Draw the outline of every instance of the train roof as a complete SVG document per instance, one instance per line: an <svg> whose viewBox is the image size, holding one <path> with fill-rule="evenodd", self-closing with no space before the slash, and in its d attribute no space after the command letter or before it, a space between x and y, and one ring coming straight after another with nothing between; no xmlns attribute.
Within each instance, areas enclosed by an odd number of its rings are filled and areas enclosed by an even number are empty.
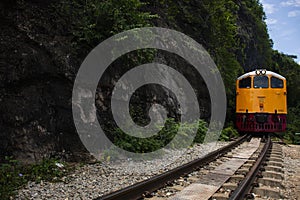
<svg viewBox="0 0 300 200"><path fill-rule="evenodd" d="M254 70L256 71L249 72L245 74L244 74L241 76L236 79L239 80L240 80L249 76L255 76L257 75L257 71L261 71L261 70ZM265 70L265 75L270 75L275 77L281 79L285 80L286 78L276 73L271 71L267 71ZM263 69L262 72L263 71L264 71Z"/></svg>

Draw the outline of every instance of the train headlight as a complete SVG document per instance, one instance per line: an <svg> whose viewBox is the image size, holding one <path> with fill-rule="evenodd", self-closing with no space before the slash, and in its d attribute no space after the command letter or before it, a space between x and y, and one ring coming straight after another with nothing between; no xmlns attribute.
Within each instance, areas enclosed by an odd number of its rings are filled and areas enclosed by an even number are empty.
<svg viewBox="0 0 300 200"><path fill-rule="evenodd" d="M264 75L266 74L267 70L265 69L257 69L256 71L255 69L255 74L259 76Z"/></svg>

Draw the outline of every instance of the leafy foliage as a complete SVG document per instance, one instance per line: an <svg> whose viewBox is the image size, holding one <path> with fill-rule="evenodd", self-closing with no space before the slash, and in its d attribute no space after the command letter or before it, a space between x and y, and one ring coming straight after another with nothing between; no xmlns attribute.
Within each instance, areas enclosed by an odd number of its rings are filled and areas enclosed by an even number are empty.
<svg viewBox="0 0 300 200"><path fill-rule="evenodd" d="M130 136L122 131L121 129L117 128L114 132L114 144L119 147L128 151L132 152L141 153L152 152L157 150L165 146L172 140L173 146L170 148L181 147L185 147L191 145L191 144L186 143L188 136L193 130L197 130L196 136L194 140L195 143L199 143L203 142L207 129L207 124L202 119L196 122L190 123L180 123L176 122L173 118L168 118L164 126L159 128L162 130L156 135L145 139L136 137ZM177 137L174 139L175 135Z"/></svg>
<svg viewBox="0 0 300 200"><path fill-rule="evenodd" d="M60 4L59 8L72 22L72 32L76 46L82 48L88 48L89 50L102 41L113 35L129 29L150 26L150 20L156 16L149 13L141 11L142 7L146 5L138 0L92 0L88 1L80 0L74 0L70 1L66 0Z"/></svg>
<svg viewBox="0 0 300 200"><path fill-rule="evenodd" d="M228 127L222 130L222 132L219 139L221 141L229 141L231 138L238 137L239 134L238 133L236 129L235 129L231 126Z"/></svg>
<svg viewBox="0 0 300 200"><path fill-rule="evenodd" d="M9 157L6 157L6 163L2 163L0 167L0 198L3 199L9 199L10 196L14 195L14 190L26 183L26 179L21 172L21 168L19 167L18 166L18 162Z"/></svg>
<svg viewBox="0 0 300 200"><path fill-rule="evenodd" d="M269 68L272 64L272 46L273 44L269 37L265 21L266 17L261 3L257 0L251 0L241 1L235 0L239 7L238 15L240 20L239 22L239 26L238 40L240 44L240 48L236 52L238 56L237 58L239 62L247 72L258 68Z"/></svg>
<svg viewBox="0 0 300 200"><path fill-rule="evenodd" d="M168 118L164 126L158 128L161 128L161 130L156 136L143 139L130 136L118 128L113 131L111 131L114 135L114 144L122 149L124 149L131 152L138 153L154 152L153 156L157 157L160 156L156 150L160 149L165 146L172 140L173 146L169 146L170 149L185 148L193 144L187 139L189 134L194 133L195 130L197 130L193 143L202 143L205 137L207 130L207 123L202 120L196 122L190 123L180 123L176 122L173 118ZM113 147L108 150L105 150L102 154L102 159L105 161L117 160L121 155L117 148ZM176 138L173 137L176 135Z"/></svg>
<svg viewBox="0 0 300 200"><path fill-rule="evenodd" d="M85 53L103 40L111 36L124 30L140 27L157 25L178 30L192 37L207 49L218 67L222 75L226 89L228 106L227 117L227 124L231 124L234 120L235 104L235 79L242 73L253 70L257 68L264 68L272 70L285 76L288 81L288 93L294 95L288 95L288 105L289 109L288 126L288 135L300 129L298 123L299 103L296 97L300 95L300 85L298 77L299 73L299 65L294 62L292 58L271 49L273 44L269 36L265 21L266 17L262 5L259 0L204 0L200 1L194 0L181 0L177 1L167 0L155 0L151 1L145 0L103 0L99 1L95 0L88 1L78 0L64 0L59 8L67 17L72 24L72 33L74 36L74 43L78 48L83 49ZM132 66L138 63L144 63L153 59L156 51L148 52L150 51L143 52L139 51L135 60L127 57L123 63L126 66ZM119 145L123 145L130 149L132 148L124 139ZM151 149L139 149L143 152ZM157 145L163 144L154 143L153 148ZM224 133L222 137L231 134ZM141 145L149 145L142 142ZM119 133L121 130L114 130ZM172 137L171 133L167 138ZM176 128L169 130L172 132ZM137 143L142 141L133 141Z"/></svg>
<svg viewBox="0 0 300 200"><path fill-rule="evenodd" d="M18 161L13 159L12 157L6 157L6 162L0 165L0 199L10 199L15 193L16 189L18 189L22 186L29 181L39 182L43 180L48 181L60 181L60 179L68 173L68 168L65 163L59 162L55 159L45 159L41 162L36 164L26 166L20 165Z"/></svg>
<svg viewBox="0 0 300 200"><path fill-rule="evenodd" d="M287 94L288 108L287 123L288 121L287 132L285 138L292 143L300 143L300 138L294 135L300 132L300 103L298 98L300 94L300 82L299 78L300 70L300 66L289 56L284 54L277 51L273 51L273 62L274 62L272 70L286 77L287 81Z"/></svg>
<svg viewBox="0 0 300 200"><path fill-rule="evenodd" d="M161 18L167 19L168 27L179 30L192 37L206 48L212 57L219 69L222 75L225 84L228 100L229 113L234 110L235 86L235 78L244 71L237 59L237 52L241 47L241 43L239 39L238 13L240 9L239 4L232 0L228 1L224 0L205 0L201 1L189 0L174 1L168 0L155 0L148 4L156 8L160 7L163 11L159 12ZM232 115L228 114L229 121L233 120Z"/></svg>

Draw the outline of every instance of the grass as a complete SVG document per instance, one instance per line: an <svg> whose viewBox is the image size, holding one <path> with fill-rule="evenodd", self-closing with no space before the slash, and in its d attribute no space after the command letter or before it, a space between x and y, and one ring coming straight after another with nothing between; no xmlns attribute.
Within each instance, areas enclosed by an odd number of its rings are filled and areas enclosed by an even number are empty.
<svg viewBox="0 0 300 200"><path fill-rule="evenodd" d="M71 168L65 163L61 162L56 159L45 159L39 163L25 166L20 164L17 160L15 160L11 157L6 157L4 163L0 164L0 199L4 200L13 198L17 194L17 190L23 186L29 181L34 181L38 183L43 180L47 181L56 182L61 181L63 177L67 175Z"/></svg>

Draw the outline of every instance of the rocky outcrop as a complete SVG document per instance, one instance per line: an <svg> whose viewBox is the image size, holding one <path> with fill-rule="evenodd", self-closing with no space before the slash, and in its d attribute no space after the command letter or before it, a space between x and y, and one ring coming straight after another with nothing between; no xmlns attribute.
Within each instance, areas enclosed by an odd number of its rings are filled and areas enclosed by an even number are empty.
<svg viewBox="0 0 300 200"><path fill-rule="evenodd" d="M52 7L38 2L29 2L21 1L18 3L8 2L0 4L1 8L0 58L0 114L0 151L1 159L7 155L11 155L17 159L27 163L33 162L64 152L64 156L68 156L69 151L76 159L76 152L80 152L84 150L76 134L72 120L71 101L72 81L75 74L74 59L71 59L71 38L64 21L54 14Z"/></svg>
<svg viewBox="0 0 300 200"><path fill-rule="evenodd" d="M55 4L60 1L29 0L25 1L18 0L10 1L6 0L0 2L0 24L1 28L0 39L0 155L0 162L7 156L11 156L25 163L32 163L51 156L59 156L68 160L75 160L89 159L87 152L80 140L75 128L72 115L72 90L77 71L81 63L91 49L85 46L83 50L76 49L73 44L74 40L73 23L77 15L67 17L66 13L62 14ZM214 40L211 32L209 18L215 15L206 13L213 9L213 5L219 5L216 0L208 9L206 4L201 1L141 1L148 2L145 10L160 16L152 21L154 25L178 30L192 37L213 53L215 45L220 44ZM256 22L254 18L249 20L245 5L241 1L237 0L232 3L239 5L237 26L239 31L238 36L243 47L235 52L237 59L242 66L252 66L267 63L263 60L268 49L268 35L263 35L266 46L258 47L261 42L255 39L256 35L265 30L261 25L255 28ZM143 87L137 90L130 102L134 110L141 109L144 114L136 113L132 115L133 119L137 124L146 125L149 121L148 111L153 103L158 103L167 108L169 117L180 118L178 111L180 107L173 93L163 87L154 85ZM178 71L187 78L197 95L202 118L208 120L210 116L210 100L207 88L201 76L181 57L165 52L157 51L155 55L155 61L172 67ZM116 62L106 71L106 75L102 78L95 101L99 112L98 116L104 128L110 130L115 127L110 109L110 100L114 85L117 81L129 68L122 66L122 59ZM222 55L213 55L214 60ZM181 87L176 83L172 83L174 87ZM220 24L217 20L210 22ZM214 46L208 43L214 41ZM234 51L234 47L228 51ZM219 7L219 12L223 11ZM223 27L219 27L221 32ZM218 66L224 68L227 66ZM210 40L206 40L209 36Z"/></svg>

